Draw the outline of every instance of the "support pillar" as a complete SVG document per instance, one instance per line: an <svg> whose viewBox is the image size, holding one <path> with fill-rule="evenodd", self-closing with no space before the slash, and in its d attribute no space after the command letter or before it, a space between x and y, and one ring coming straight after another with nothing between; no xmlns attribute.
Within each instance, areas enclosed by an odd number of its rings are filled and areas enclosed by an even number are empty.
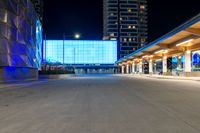
<svg viewBox="0 0 200 133"><path fill-rule="evenodd" d="M124 67L122 64L121 69L122 74L125 74L125 65Z"/></svg>
<svg viewBox="0 0 200 133"><path fill-rule="evenodd" d="M143 63L142 60L139 64L139 74L143 74Z"/></svg>
<svg viewBox="0 0 200 133"><path fill-rule="evenodd" d="M135 63L133 61L132 68L132 74L135 74Z"/></svg>
<svg viewBox="0 0 200 133"><path fill-rule="evenodd" d="M126 68L126 73L129 74L130 72L129 65L127 63Z"/></svg>
<svg viewBox="0 0 200 133"><path fill-rule="evenodd" d="M163 75L167 75L167 56L164 56L163 59Z"/></svg>
<svg viewBox="0 0 200 133"><path fill-rule="evenodd" d="M152 75L153 73L153 61L151 59L149 62L149 74Z"/></svg>
<svg viewBox="0 0 200 133"><path fill-rule="evenodd" d="M186 51L185 54L185 76L191 76L192 67L191 66L192 61L190 60L192 60L191 57L191 51Z"/></svg>

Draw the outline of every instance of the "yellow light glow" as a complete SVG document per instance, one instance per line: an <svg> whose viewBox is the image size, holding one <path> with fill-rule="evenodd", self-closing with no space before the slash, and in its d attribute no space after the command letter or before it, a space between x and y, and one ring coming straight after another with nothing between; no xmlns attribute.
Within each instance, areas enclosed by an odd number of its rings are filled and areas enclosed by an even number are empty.
<svg viewBox="0 0 200 133"><path fill-rule="evenodd" d="M168 50L159 50L155 52L155 54L162 53L160 52L164 53L168 53Z"/></svg>
<svg viewBox="0 0 200 133"><path fill-rule="evenodd" d="M159 50L154 53L157 54L163 52L163 50Z"/></svg>
<svg viewBox="0 0 200 133"><path fill-rule="evenodd" d="M192 52L189 50L187 50L186 53L189 54Z"/></svg>
<svg viewBox="0 0 200 133"><path fill-rule="evenodd" d="M150 56L148 55L146 55L141 58L146 58Z"/></svg>
<svg viewBox="0 0 200 133"><path fill-rule="evenodd" d="M168 50L164 50L163 53L168 53Z"/></svg>

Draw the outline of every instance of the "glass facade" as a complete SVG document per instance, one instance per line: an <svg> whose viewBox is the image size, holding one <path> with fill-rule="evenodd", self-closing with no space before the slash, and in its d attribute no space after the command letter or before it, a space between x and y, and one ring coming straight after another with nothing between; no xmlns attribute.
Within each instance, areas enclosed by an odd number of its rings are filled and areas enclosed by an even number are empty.
<svg viewBox="0 0 200 133"><path fill-rule="evenodd" d="M178 75L184 72L185 70L185 56L175 56L173 57L172 58L172 75Z"/></svg>
<svg viewBox="0 0 200 133"><path fill-rule="evenodd" d="M192 53L192 70L195 71L200 71L200 50L198 51L196 51Z"/></svg>
<svg viewBox="0 0 200 133"><path fill-rule="evenodd" d="M185 65L185 56L175 56L177 57L172 57L172 70L179 71L184 71Z"/></svg>
<svg viewBox="0 0 200 133"><path fill-rule="evenodd" d="M42 51L42 27L34 8L33 5L30 0L0 0L0 46L1 44L0 51L0 66L3 67L11 67L32 68L37 69L41 67Z"/></svg>
<svg viewBox="0 0 200 133"><path fill-rule="evenodd" d="M44 40L43 51L43 61L44 63L63 64L109 64L114 64L117 60L117 41L91 41L73 40L46 40L45 42Z"/></svg>
<svg viewBox="0 0 200 133"><path fill-rule="evenodd" d="M156 60L153 66L153 73L156 74L162 74L163 72L163 64L162 60Z"/></svg>

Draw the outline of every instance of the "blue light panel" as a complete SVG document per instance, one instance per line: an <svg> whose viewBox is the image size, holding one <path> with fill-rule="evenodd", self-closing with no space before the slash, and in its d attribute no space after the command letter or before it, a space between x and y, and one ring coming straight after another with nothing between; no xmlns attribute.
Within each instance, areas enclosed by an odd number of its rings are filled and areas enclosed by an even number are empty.
<svg viewBox="0 0 200 133"><path fill-rule="evenodd" d="M66 41L60 40L47 40L42 44L44 44L43 51L43 61L50 63L65 64L114 64L117 60L117 41L92 41L72 40L64 40Z"/></svg>
<svg viewBox="0 0 200 133"><path fill-rule="evenodd" d="M192 56L192 64L196 65L200 65L200 51L195 51Z"/></svg>

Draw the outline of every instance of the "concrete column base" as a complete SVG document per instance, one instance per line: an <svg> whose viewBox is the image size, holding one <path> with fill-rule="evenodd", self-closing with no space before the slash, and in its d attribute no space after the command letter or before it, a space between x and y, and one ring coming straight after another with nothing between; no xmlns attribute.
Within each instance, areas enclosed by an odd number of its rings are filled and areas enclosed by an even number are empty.
<svg viewBox="0 0 200 133"><path fill-rule="evenodd" d="M32 80L37 80L38 78L38 69L28 68L12 67L1 67L0 70L0 82L13 82L17 81Z"/></svg>
<svg viewBox="0 0 200 133"><path fill-rule="evenodd" d="M185 72L185 76L187 77L191 77L192 75L192 73L190 72Z"/></svg>
<svg viewBox="0 0 200 133"><path fill-rule="evenodd" d="M152 76L153 74L153 72L150 72L149 75Z"/></svg>
<svg viewBox="0 0 200 133"><path fill-rule="evenodd" d="M172 72L164 72L163 75L168 76L172 76Z"/></svg>
<svg viewBox="0 0 200 133"><path fill-rule="evenodd" d="M184 73L186 77L200 77L200 72L186 72Z"/></svg>
<svg viewBox="0 0 200 133"><path fill-rule="evenodd" d="M167 75L167 72L163 72L163 75Z"/></svg>

